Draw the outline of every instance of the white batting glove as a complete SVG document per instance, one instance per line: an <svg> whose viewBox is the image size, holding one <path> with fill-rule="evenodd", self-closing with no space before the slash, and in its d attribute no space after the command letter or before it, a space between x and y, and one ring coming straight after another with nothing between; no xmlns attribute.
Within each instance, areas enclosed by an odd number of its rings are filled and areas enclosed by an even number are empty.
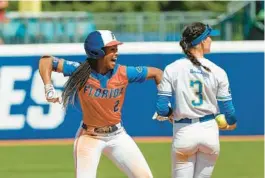
<svg viewBox="0 0 265 178"><path fill-rule="evenodd" d="M161 116L156 113L158 112L155 112L152 118L153 120L164 121L169 120L169 117Z"/></svg>
<svg viewBox="0 0 265 178"><path fill-rule="evenodd" d="M49 102L56 103L56 102L61 103L61 97L58 96L56 91L55 90L54 86L51 84L47 84L44 86L45 92L45 96L47 101Z"/></svg>

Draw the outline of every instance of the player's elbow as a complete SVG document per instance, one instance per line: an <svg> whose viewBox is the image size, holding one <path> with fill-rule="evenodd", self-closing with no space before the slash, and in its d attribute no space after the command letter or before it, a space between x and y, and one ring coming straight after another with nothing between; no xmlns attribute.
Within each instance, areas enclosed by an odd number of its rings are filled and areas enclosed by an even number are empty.
<svg viewBox="0 0 265 178"><path fill-rule="evenodd" d="M39 66L42 65L49 63L52 64L52 56L46 55L45 55L41 57L39 61Z"/></svg>
<svg viewBox="0 0 265 178"><path fill-rule="evenodd" d="M51 70L52 68L52 56L49 56L45 55L47 56L42 56L39 61L39 71L45 69L43 68L47 68Z"/></svg>
<svg viewBox="0 0 265 178"><path fill-rule="evenodd" d="M162 78L163 72L162 70L154 67L148 67L148 70L147 79L155 79L156 83L157 84L159 84L160 83Z"/></svg>

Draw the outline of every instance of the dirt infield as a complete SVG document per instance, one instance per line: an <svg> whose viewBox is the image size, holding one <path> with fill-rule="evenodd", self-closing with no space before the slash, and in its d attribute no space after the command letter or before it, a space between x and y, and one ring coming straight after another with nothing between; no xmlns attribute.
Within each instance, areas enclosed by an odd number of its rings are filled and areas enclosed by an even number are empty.
<svg viewBox="0 0 265 178"><path fill-rule="evenodd" d="M75 142L74 141L73 139L37 139L35 140L0 140L0 146L15 146L38 145L71 145ZM232 142L239 141L264 141L264 135L257 135L255 136L222 136L220 137L221 141L227 142L228 141L234 141ZM134 137L134 140L138 143L167 143L171 142L172 137Z"/></svg>

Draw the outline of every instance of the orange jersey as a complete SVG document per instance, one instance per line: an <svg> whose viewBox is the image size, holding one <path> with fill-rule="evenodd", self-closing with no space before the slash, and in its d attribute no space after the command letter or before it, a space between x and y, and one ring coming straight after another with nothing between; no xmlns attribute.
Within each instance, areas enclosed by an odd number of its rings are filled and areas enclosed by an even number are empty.
<svg viewBox="0 0 265 178"><path fill-rule="evenodd" d="M83 121L87 126L94 127L101 127L113 125L119 123L121 120L121 110L124 102L124 98L126 90L128 84L132 82L142 82L146 79L147 73L147 67L129 67L120 65L116 65L114 69L109 72L105 75L102 75L93 71L90 76L85 85L78 93L79 98L83 114ZM66 76L71 74L78 66L78 64L67 61L64 66L64 70L63 72ZM72 66L75 65L75 67Z"/></svg>
<svg viewBox="0 0 265 178"><path fill-rule="evenodd" d="M86 84L78 94L83 113L83 121L86 125L94 127L101 127L109 125L113 125L119 123L121 119L121 109L123 105L126 88L128 84L128 80L126 74L126 69L124 66L120 66L117 71L109 80L107 84L106 88L101 88L99 80L92 77L89 78Z"/></svg>

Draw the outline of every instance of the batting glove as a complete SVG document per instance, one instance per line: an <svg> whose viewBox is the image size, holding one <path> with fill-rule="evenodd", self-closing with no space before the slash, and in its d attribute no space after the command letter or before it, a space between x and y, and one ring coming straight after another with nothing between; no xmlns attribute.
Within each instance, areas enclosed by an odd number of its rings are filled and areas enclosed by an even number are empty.
<svg viewBox="0 0 265 178"><path fill-rule="evenodd" d="M155 112L152 118L154 120L163 121L167 121L167 120L172 123L173 123L173 114L172 114L169 116L162 116L157 114L159 113Z"/></svg>
<svg viewBox="0 0 265 178"><path fill-rule="evenodd" d="M55 90L54 86L51 84L47 84L44 86L45 92L45 96L47 101L50 102L55 103L57 102L61 103L61 98L58 96L56 91Z"/></svg>

